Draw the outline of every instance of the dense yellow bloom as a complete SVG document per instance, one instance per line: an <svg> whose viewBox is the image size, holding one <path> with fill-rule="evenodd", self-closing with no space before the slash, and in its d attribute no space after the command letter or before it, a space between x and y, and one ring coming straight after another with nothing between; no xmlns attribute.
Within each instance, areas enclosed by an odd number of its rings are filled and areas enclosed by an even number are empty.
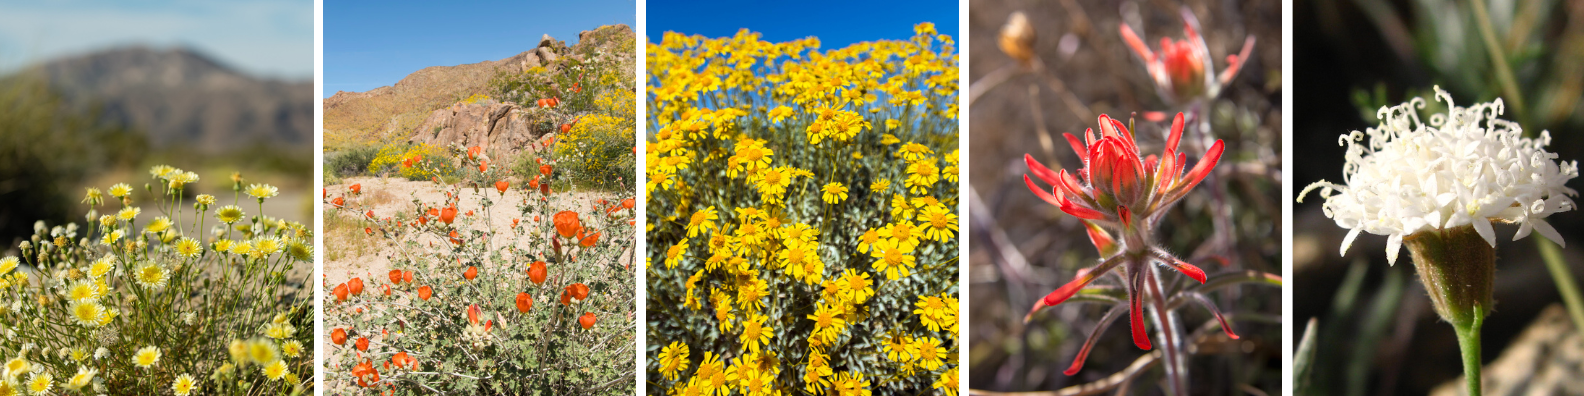
<svg viewBox="0 0 1584 396"><path fill-rule="evenodd" d="M118 183L109 188L109 193L112 197L121 198L128 198L131 192L131 187L124 183Z"/></svg>
<svg viewBox="0 0 1584 396"><path fill-rule="evenodd" d="M888 280L893 280L911 275L911 270L915 265L915 259L911 254L916 246L893 239L884 239L874 245L871 255L877 259L873 264L874 268L884 273Z"/></svg>
<svg viewBox="0 0 1584 396"><path fill-rule="evenodd" d="M774 334L773 326L767 325L767 317L754 313L749 313L744 316L743 321L743 332L740 337L740 341L744 348L755 353L759 352L761 344L768 345L770 339Z"/></svg>
<svg viewBox="0 0 1584 396"><path fill-rule="evenodd" d="M245 214L240 208L234 205L227 205L216 210L215 215L218 220L226 224L231 224L236 222L242 218Z"/></svg>
<svg viewBox="0 0 1584 396"><path fill-rule="evenodd" d="M941 395L954 396L958 395L958 371L957 367L952 367L939 374L937 381L933 384L933 388L937 390Z"/></svg>
<svg viewBox="0 0 1584 396"><path fill-rule="evenodd" d="M9 273L13 270L18 267L19 263L19 259L14 256L8 256L0 259L0 275L4 275Z"/></svg>
<svg viewBox="0 0 1584 396"><path fill-rule="evenodd" d="M136 351L134 355L133 362L136 366L143 368L148 368L156 364L159 360L161 356L161 352L157 347L151 346L146 346Z"/></svg>
<svg viewBox="0 0 1584 396"><path fill-rule="evenodd" d="M683 240L672 246L667 251L664 263L667 269L674 268L681 260L685 258L689 243L688 239L683 239Z"/></svg>
<svg viewBox="0 0 1584 396"><path fill-rule="evenodd" d="M688 237L693 238L702 232L707 231L715 227L714 221L720 219L713 205L699 211L692 215L687 226Z"/></svg>
<svg viewBox="0 0 1584 396"><path fill-rule="evenodd" d="M272 380L279 380L285 377L288 373L286 364L284 360L278 360L262 368L263 375Z"/></svg>
<svg viewBox="0 0 1584 396"><path fill-rule="evenodd" d="M927 238L938 241L943 242L955 237L958 229L957 222L957 215L953 212L942 206L926 208L920 215L919 219L924 221Z"/></svg>
<svg viewBox="0 0 1584 396"><path fill-rule="evenodd" d="M202 252L202 248L199 242L190 238L182 237L176 244L176 252L183 257L192 258L198 257Z"/></svg>
<svg viewBox="0 0 1584 396"><path fill-rule="evenodd" d="M872 392L868 389L870 382L864 379L863 373L853 372L840 372L833 384L837 396L870 396Z"/></svg>
<svg viewBox="0 0 1584 396"><path fill-rule="evenodd" d="M129 221L134 220L137 216L141 214L141 209L137 207L125 207L118 212L116 217L122 221Z"/></svg>
<svg viewBox="0 0 1584 396"><path fill-rule="evenodd" d="M154 262L144 262L137 266L133 274L136 282L142 287L154 290L158 290L164 288L169 277L169 272L165 268Z"/></svg>

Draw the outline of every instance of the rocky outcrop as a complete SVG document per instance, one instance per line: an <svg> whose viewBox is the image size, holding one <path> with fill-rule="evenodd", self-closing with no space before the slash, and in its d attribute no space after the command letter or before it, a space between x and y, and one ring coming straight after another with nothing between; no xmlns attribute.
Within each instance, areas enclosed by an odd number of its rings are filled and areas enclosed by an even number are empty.
<svg viewBox="0 0 1584 396"><path fill-rule="evenodd" d="M490 101L471 104L460 103L434 111L416 128L416 132L407 140L411 143L424 143L432 145L447 146L458 144L466 147L481 146L494 158L508 158L524 151L533 149L533 143L546 134L554 132L556 126L551 120L547 111L536 108L522 108L513 104Z"/></svg>

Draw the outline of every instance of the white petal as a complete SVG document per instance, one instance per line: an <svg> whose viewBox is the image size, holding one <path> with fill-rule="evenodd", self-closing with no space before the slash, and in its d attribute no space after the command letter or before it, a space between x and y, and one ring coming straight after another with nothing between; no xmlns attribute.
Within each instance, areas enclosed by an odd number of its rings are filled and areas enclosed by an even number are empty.
<svg viewBox="0 0 1584 396"><path fill-rule="evenodd" d="M1346 235L1341 245L1340 254L1341 256L1345 256L1346 251L1347 251L1355 239L1359 234L1362 230L1362 228L1354 228Z"/></svg>
<svg viewBox="0 0 1584 396"><path fill-rule="evenodd" d="M1492 247L1496 247L1494 231L1490 223L1489 219L1482 217L1478 217L1471 219L1471 223L1480 236Z"/></svg>
<svg viewBox="0 0 1584 396"><path fill-rule="evenodd" d="M1401 247L1403 235L1399 234L1393 234L1388 237L1387 248L1388 261L1390 265L1394 265Z"/></svg>
<svg viewBox="0 0 1584 396"><path fill-rule="evenodd" d="M1533 228L1531 221L1525 221L1521 223L1520 228L1515 234L1512 240L1516 241L1525 237L1528 236Z"/></svg>
<svg viewBox="0 0 1584 396"><path fill-rule="evenodd" d="M1535 218L1530 220L1530 223L1533 223L1533 228L1543 236L1559 245L1560 247L1565 248L1565 242L1560 234L1543 219Z"/></svg>

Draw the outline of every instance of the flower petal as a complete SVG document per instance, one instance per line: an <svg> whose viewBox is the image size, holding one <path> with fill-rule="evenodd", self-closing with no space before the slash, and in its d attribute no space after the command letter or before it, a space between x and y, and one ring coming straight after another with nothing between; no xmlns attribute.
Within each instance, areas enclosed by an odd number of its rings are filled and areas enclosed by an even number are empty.
<svg viewBox="0 0 1584 396"><path fill-rule="evenodd" d="M1391 234L1388 238L1386 250L1388 258L1389 265L1394 265L1400 251L1402 243L1403 235L1399 234Z"/></svg>
<svg viewBox="0 0 1584 396"><path fill-rule="evenodd" d="M1117 305L1108 311L1100 320L1095 327L1090 333L1071 366L1063 372L1066 375L1074 375L1080 371L1087 357L1100 335L1124 312L1125 308L1121 305Z"/></svg>
<svg viewBox="0 0 1584 396"><path fill-rule="evenodd" d="M1049 192L1044 191L1043 189L1039 187L1025 174L1023 178L1028 188L1043 200L1053 205L1062 206L1059 200Z"/></svg>
<svg viewBox="0 0 1584 396"><path fill-rule="evenodd" d="M1034 313L1046 307L1058 305L1071 297L1084 287L1095 279L1109 271L1124 261L1121 256L1116 256L1106 260L1089 271L1080 275L1065 285L1048 294L1036 302L1024 319L1025 323L1029 321Z"/></svg>
<svg viewBox="0 0 1584 396"><path fill-rule="evenodd" d="M1184 114L1180 112L1174 117L1170 132L1166 144L1164 152L1170 154L1168 153L1176 152L1179 145L1184 127Z"/></svg>
<svg viewBox="0 0 1584 396"><path fill-rule="evenodd" d="M1239 339L1240 337L1234 332L1229 324L1225 319L1217 306L1203 294L1197 293L1188 294L1193 297L1203 306L1211 312L1220 325L1227 336L1232 339Z"/></svg>
<svg viewBox="0 0 1584 396"><path fill-rule="evenodd" d="M1349 231L1342 242L1339 255L1344 256L1346 252L1359 234L1362 230L1361 226L1360 228L1355 228Z"/></svg>
<svg viewBox="0 0 1584 396"><path fill-rule="evenodd" d="M1024 159L1031 172L1048 184L1052 184L1053 185L1058 183L1057 173L1048 168L1036 160L1029 154L1026 154Z"/></svg>
<svg viewBox="0 0 1584 396"><path fill-rule="evenodd" d="M1471 218L1471 224L1478 233L1490 246L1495 247L1496 245L1494 230L1488 218L1481 217Z"/></svg>
<svg viewBox="0 0 1584 396"><path fill-rule="evenodd" d="M1135 271L1127 275L1133 278L1129 285L1130 323L1132 336L1136 346L1143 350L1151 350L1151 345L1150 341L1146 333L1146 324L1143 319L1141 303L1141 296L1143 293L1144 267L1140 266L1140 271Z"/></svg>
<svg viewBox="0 0 1584 396"><path fill-rule="evenodd" d="M1559 245L1559 247L1565 248L1566 246L1562 236L1550 225L1542 219L1536 218L1531 218L1530 221L1533 225L1534 230L1538 232L1543 236Z"/></svg>

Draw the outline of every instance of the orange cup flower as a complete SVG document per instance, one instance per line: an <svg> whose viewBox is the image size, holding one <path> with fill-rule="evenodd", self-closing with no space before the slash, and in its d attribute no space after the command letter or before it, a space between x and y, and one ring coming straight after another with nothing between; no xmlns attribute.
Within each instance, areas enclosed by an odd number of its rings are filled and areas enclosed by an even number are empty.
<svg viewBox="0 0 1584 396"><path fill-rule="evenodd" d="M348 289L353 296L360 296L364 289L364 284L361 278L354 278L347 282Z"/></svg>
<svg viewBox="0 0 1584 396"><path fill-rule="evenodd" d="M509 186L509 182L505 181L506 180L496 181L495 186L499 193L502 195L508 190Z"/></svg>
<svg viewBox="0 0 1584 396"><path fill-rule="evenodd" d="M635 206L635 202L633 198L628 198L621 201L621 205L623 209L633 209Z"/></svg>
<svg viewBox="0 0 1584 396"><path fill-rule="evenodd" d="M345 330L341 328L335 328L331 333L331 338L332 342L336 345L344 345L347 339L347 334Z"/></svg>
<svg viewBox="0 0 1584 396"><path fill-rule="evenodd" d="M409 270L410 271L403 271L402 274L402 278L404 283L409 283L413 282L413 272Z"/></svg>
<svg viewBox="0 0 1584 396"><path fill-rule="evenodd" d="M570 238L577 235L582 228L577 212L567 211L562 211L553 216L553 224L558 234L563 237Z"/></svg>
<svg viewBox="0 0 1584 396"><path fill-rule="evenodd" d="M366 387L370 387L379 382L380 380L378 373L370 361L366 360L354 366L351 372L357 378L359 386Z"/></svg>
<svg viewBox="0 0 1584 396"><path fill-rule="evenodd" d="M476 266L469 266L463 274L463 276L465 279L470 281L476 278L478 272Z"/></svg>
<svg viewBox="0 0 1584 396"><path fill-rule="evenodd" d="M368 348L369 344L369 340L365 337L360 336L357 340L355 344L356 347L359 351L366 352Z"/></svg>
<svg viewBox="0 0 1584 396"><path fill-rule="evenodd" d="M440 211L439 217L441 221L449 225L453 222L455 218L457 213L457 209L453 206L452 207L448 207Z"/></svg>
<svg viewBox="0 0 1584 396"><path fill-rule="evenodd" d="M482 161L479 167L479 171L482 173L483 172L487 172L488 166L488 161L487 160L483 161Z"/></svg>
<svg viewBox="0 0 1584 396"><path fill-rule="evenodd" d="M561 297L561 304L568 305L580 302L588 297L590 290L587 285L580 283L576 283L566 287Z"/></svg>
<svg viewBox="0 0 1584 396"><path fill-rule="evenodd" d="M389 276L391 283L396 284L400 284L402 280L402 270L392 270L389 272Z"/></svg>
<svg viewBox="0 0 1584 396"><path fill-rule="evenodd" d="M339 208L344 207L345 203L345 201L343 197L338 197L334 199L331 202L335 207Z"/></svg>
<svg viewBox="0 0 1584 396"><path fill-rule="evenodd" d="M515 305L521 313L528 313L531 309L533 305L533 301L530 295L524 292L517 294L515 301Z"/></svg>
<svg viewBox="0 0 1584 396"><path fill-rule="evenodd" d="M427 301L431 298L432 294L432 288L429 286L423 286L418 289L418 295L421 300Z"/></svg>
<svg viewBox="0 0 1584 396"><path fill-rule="evenodd" d="M580 240L579 242L580 246L587 248L588 247L592 247L598 240L601 234L602 233L597 232L590 234L585 237L580 233Z"/></svg>
<svg viewBox="0 0 1584 396"><path fill-rule="evenodd" d="M348 287L346 283L343 283L338 285L334 288L332 292L336 297L337 302L342 302L347 300L349 293Z"/></svg>
<svg viewBox="0 0 1584 396"><path fill-rule="evenodd" d="M475 158L482 152L482 148L479 146L473 146L468 149L467 153L470 160Z"/></svg>
<svg viewBox="0 0 1584 396"><path fill-rule="evenodd" d="M546 176L550 176L553 171L553 166L546 164L540 166L540 171L542 175Z"/></svg>
<svg viewBox="0 0 1584 396"><path fill-rule="evenodd" d="M537 285L543 284L547 277L547 266L545 262L541 261L536 261L530 265L528 272L531 281Z"/></svg>
<svg viewBox="0 0 1584 396"><path fill-rule="evenodd" d="M360 194L361 192L361 185L359 184L354 184L349 187L349 188L352 193L356 194Z"/></svg>
<svg viewBox="0 0 1584 396"><path fill-rule="evenodd" d="M596 322L596 316L592 312L588 312L583 315L579 318L579 323L583 329L587 330L594 326Z"/></svg>
<svg viewBox="0 0 1584 396"><path fill-rule="evenodd" d="M561 133L567 133L571 132L572 124L568 123L569 124L562 124L560 127Z"/></svg>

